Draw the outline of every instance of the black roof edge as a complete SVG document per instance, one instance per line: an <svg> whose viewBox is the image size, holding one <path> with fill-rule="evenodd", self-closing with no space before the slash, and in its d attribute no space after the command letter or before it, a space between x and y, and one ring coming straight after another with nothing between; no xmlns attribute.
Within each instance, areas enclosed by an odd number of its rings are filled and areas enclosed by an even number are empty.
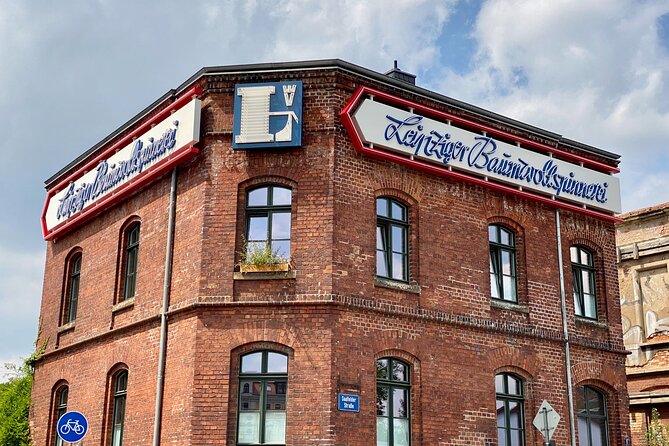
<svg viewBox="0 0 669 446"><path fill-rule="evenodd" d="M521 130L530 132L547 139L551 139L560 144L580 150L615 161L620 160L620 155L562 137L562 135L539 128L432 91L424 88L403 82L367 68L339 59L322 59L304 61L227 65L223 66L203 67L176 88L170 90L95 145L79 156L45 181L47 188L55 183L66 172L70 170L97 150L115 138L169 98L177 96L202 77L221 74L263 72L336 68L350 72L355 75L404 90L490 120Z"/></svg>

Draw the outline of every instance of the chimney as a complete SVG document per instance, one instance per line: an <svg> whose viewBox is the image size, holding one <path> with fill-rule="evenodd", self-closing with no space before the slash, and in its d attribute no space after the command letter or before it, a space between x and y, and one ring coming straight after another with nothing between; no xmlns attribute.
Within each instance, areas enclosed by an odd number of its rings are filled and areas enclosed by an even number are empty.
<svg viewBox="0 0 669 446"><path fill-rule="evenodd" d="M416 75L411 74L403 71L398 68L397 60L394 60L394 68L384 74L390 77L412 85L416 85L415 84Z"/></svg>

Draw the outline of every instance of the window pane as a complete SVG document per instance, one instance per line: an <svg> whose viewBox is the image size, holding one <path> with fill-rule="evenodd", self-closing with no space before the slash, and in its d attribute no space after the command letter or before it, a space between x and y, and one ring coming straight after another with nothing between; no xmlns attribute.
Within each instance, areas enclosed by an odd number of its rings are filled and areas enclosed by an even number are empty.
<svg viewBox="0 0 669 446"><path fill-rule="evenodd" d="M291 223L291 216L290 212L282 212L280 213L272 213L272 224L271 239L290 239Z"/></svg>
<svg viewBox="0 0 669 446"><path fill-rule="evenodd" d="M587 419L579 417L578 420L578 428L579 446L590 446L588 440L589 440L587 426Z"/></svg>
<svg viewBox="0 0 669 446"><path fill-rule="evenodd" d="M576 411L580 414L584 412L585 412L585 403L584 392L585 388L583 387L579 387L575 393L575 401Z"/></svg>
<svg viewBox="0 0 669 446"><path fill-rule="evenodd" d="M388 267L386 257L384 252L382 251L377 251L377 275L380 276L384 277L388 277Z"/></svg>
<svg viewBox="0 0 669 446"><path fill-rule="evenodd" d="M392 246L393 252L398 253L406 253L405 245L404 228L400 226L391 225L392 237Z"/></svg>
<svg viewBox="0 0 669 446"><path fill-rule="evenodd" d="M521 407L518 402L510 401L509 404L509 417L510 427L518 429L522 427L521 422Z"/></svg>
<svg viewBox="0 0 669 446"><path fill-rule="evenodd" d="M495 387L496 393L506 393L504 387L504 383L505 375L501 374L499 374L495 376Z"/></svg>
<svg viewBox="0 0 669 446"><path fill-rule="evenodd" d="M286 411L267 411L265 417L265 443L280 444L285 443Z"/></svg>
<svg viewBox="0 0 669 446"><path fill-rule="evenodd" d="M249 223L247 241L263 241L267 240L268 236L268 216L254 216L249 218Z"/></svg>
<svg viewBox="0 0 669 446"><path fill-rule="evenodd" d="M380 250L385 250L386 246L385 241L383 235L383 229L379 226L377 226L376 237L377 243L376 247Z"/></svg>
<svg viewBox="0 0 669 446"><path fill-rule="evenodd" d="M488 227L489 242L499 243L498 233L498 230L496 226L492 225Z"/></svg>
<svg viewBox="0 0 669 446"><path fill-rule="evenodd" d="M248 206L267 206L268 204L267 195L268 197L268 187L263 187L250 191L248 195Z"/></svg>
<svg viewBox="0 0 669 446"><path fill-rule="evenodd" d="M502 273L505 275L511 275L512 273L512 255L509 251L503 250L501 251L502 267Z"/></svg>
<svg viewBox="0 0 669 446"><path fill-rule="evenodd" d="M376 361L376 368L377 374L376 372L377 379L388 379L388 359L380 359Z"/></svg>
<svg viewBox="0 0 669 446"><path fill-rule="evenodd" d="M596 305L595 296L586 294L584 297L585 309L585 316L591 318L596 318L597 313L596 310Z"/></svg>
<svg viewBox="0 0 669 446"><path fill-rule="evenodd" d="M570 259L572 263L578 263L579 259L578 252L578 248L573 246L571 247L570 248Z"/></svg>
<svg viewBox="0 0 669 446"><path fill-rule="evenodd" d="M393 253L392 256L392 260L393 264L392 265L393 273L392 275L394 279L405 280L404 261L405 256L402 254L397 254Z"/></svg>
<svg viewBox="0 0 669 446"><path fill-rule="evenodd" d="M238 439L239 443L248 443L255 444L259 443L260 421L260 416L259 412L244 412L240 411L239 417L238 434Z"/></svg>
<svg viewBox="0 0 669 446"><path fill-rule="evenodd" d="M381 199L377 199L376 203L377 213L378 216L388 217L388 200L383 198L379 198Z"/></svg>
<svg viewBox="0 0 669 446"><path fill-rule="evenodd" d="M291 189L284 188L275 186L273 189L273 205L291 205L292 197L292 193Z"/></svg>
<svg viewBox="0 0 669 446"><path fill-rule="evenodd" d="M510 375L506 375L508 389L507 393L511 395L522 395L522 394L519 381L512 376Z"/></svg>
<svg viewBox="0 0 669 446"><path fill-rule="evenodd" d="M273 241L271 246L272 248L272 252L286 259L290 257L290 240L285 240L283 241Z"/></svg>
<svg viewBox="0 0 669 446"><path fill-rule="evenodd" d="M503 428L507 427L506 426L506 422L505 401L503 400L499 400L499 398L496 402L497 422L497 426Z"/></svg>
<svg viewBox="0 0 669 446"><path fill-rule="evenodd" d="M510 246L512 245L511 238L511 233L508 231L502 228L500 228L500 242L501 244Z"/></svg>
<svg viewBox="0 0 669 446"><path fill-rule="evenodd" d="M287 373L287 356L279 353L272 352L268 352L268 360L267 373Z"/></svg>
<svg viewBox="0 0 669 446"><path fill-rule="evenodd" d="M388 419L383 417L377 417L377 446L389 446L389 438Z"/></svg>
<svg viewBox="0 0 669 446"><path fill-rule="evenodd" d="M506 435L506 429L502 428L498 428L498 446L507 446Z"/></svg>
<svg viewBox="0 0 669 446"><path fill-rule="evenodd" d="M409 446L410 442L410 438L409 419L399 419L395 418L393 421L393 446Z"/></svg>
<svg viewBox="0 0 669 446"><path fill-rule="evenodd" d="M247 354L241 358L241 373L261 373L262 353L260 352L254 352L256 353Z"/></svg>
<svg viewBox="0 0 669 446"><path fill-rule="evenodd" d="M592 260L591 255L588 251L581 249L580 252L580 263L591 266L592 264Z"/></svg>
<svg viewBox="0 0 669 446"><path fill-rule="evenodd" d="M511 301L516 301L515 279L513 277L503 276L504 300Z"/></svg>
<svg viewBox="0 0 669 446"><path fill-rule="evenodd" d="M393 388L393 417L399 417L404 418L408 417L408 408L407 389L401 388Z"/></svg>
<svg viewBox="0 0 669 446"><path fill-rule="evenodd" d="M592 288L591 287L591 283L590 272L586 270L582 270L581 275L583 291L586 294L592 294L593 292Z"/></svg>
<svg viewBox="0 0 669 446"><path fill-rule="evenodd" d="M600 394L590 389L586 389L587 401L587 406L589 414L599 414L604 415L603 404L603 399Z"/></svg>
<svg viewBox="0 0 669 446"><path fill-rule="evenodd" d="M388 412L389 388L384 386L377 386L377 399L376 397L377 415L380 416L387 416Z"/></svg>
<svg viewBox="0 0 669 446"><path fill-rule="evenodd" d="M240 381L240 403L241 411L259 411L260 407L260 401L262 386L260 381Z"/></svg>
<svg viewBox="0 0 669 446"><path fill-rule="evenodd" d="M510 435L511 433L511 446L522 446L523 444L523 431L521 430L511 430Z"/></svg>
<svg viewBox="0 0 669 446"><path fill-rule="evenodd" d="M405 221L404 209L402 206L395 202L391 202L391 217L394 219L398 220Z"/></svg>
<svg viewBox="0 0 669 446"><path fill-rule="evenodd" d="M593 418L590 421L591 436L592 442L592 446L606 446L606 439L605 420Z"/></svg>
<svg viewBox="0 0 669 446"><path fill-rule="evenodd" d="M397 361L393 361L392 374L392 380L405 382L408 381L407 372L407 366L402 363Z"/></svg>
<svg viewBox="0 0 669 446"><path fill-rule="evenodd" d="M500 299L498 287L497 276L493 273L492 272L490 276L491 288L491 297L493 298Z"/></svg>

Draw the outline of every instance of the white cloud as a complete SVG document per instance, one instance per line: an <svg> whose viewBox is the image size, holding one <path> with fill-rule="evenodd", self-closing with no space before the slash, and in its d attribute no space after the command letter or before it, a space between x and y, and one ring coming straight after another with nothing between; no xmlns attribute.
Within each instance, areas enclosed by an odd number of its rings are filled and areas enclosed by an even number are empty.
<svg viewBox="0 0 669 446"><path fill-rule="evenodd" d="M492 0L483 5L472 32L479 46L469 71L459 75L444 68L444 81L437 87L450 95L597 147L622 155L623 202L626 206L645 206L669 199L668 193L642 193L634 189L641 184L655 184L658 180L654 177L643 178L633 174L643 161L648 167L658 163L667 152L669 137L669 56L661 44L656 24L660 16L669 13L669 3L657 1L640 2L587 0L544 1Z"/></svg>
<svg viewBox="0 0 669 446"><path fill-rule="evenodd" d="M42 278L45 255L43 251L33 252L25 252L0 246L0 309L0 340L0 370L5 362L20 363L18 356L25 357L30 356L37 331L38 319L41 297Z"/></svg>

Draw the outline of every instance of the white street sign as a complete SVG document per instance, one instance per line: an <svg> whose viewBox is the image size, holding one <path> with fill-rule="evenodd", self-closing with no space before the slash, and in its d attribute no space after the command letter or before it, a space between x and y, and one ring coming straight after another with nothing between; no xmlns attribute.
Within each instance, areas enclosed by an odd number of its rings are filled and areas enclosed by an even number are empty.
<svg viewBox="0 0 669 446"><path fill-rule="evenodd" d="M538 412L533 421L533 425L542 433L546 441L550 441L560 420L560 416L545 399L541 405Z"/></svg>

